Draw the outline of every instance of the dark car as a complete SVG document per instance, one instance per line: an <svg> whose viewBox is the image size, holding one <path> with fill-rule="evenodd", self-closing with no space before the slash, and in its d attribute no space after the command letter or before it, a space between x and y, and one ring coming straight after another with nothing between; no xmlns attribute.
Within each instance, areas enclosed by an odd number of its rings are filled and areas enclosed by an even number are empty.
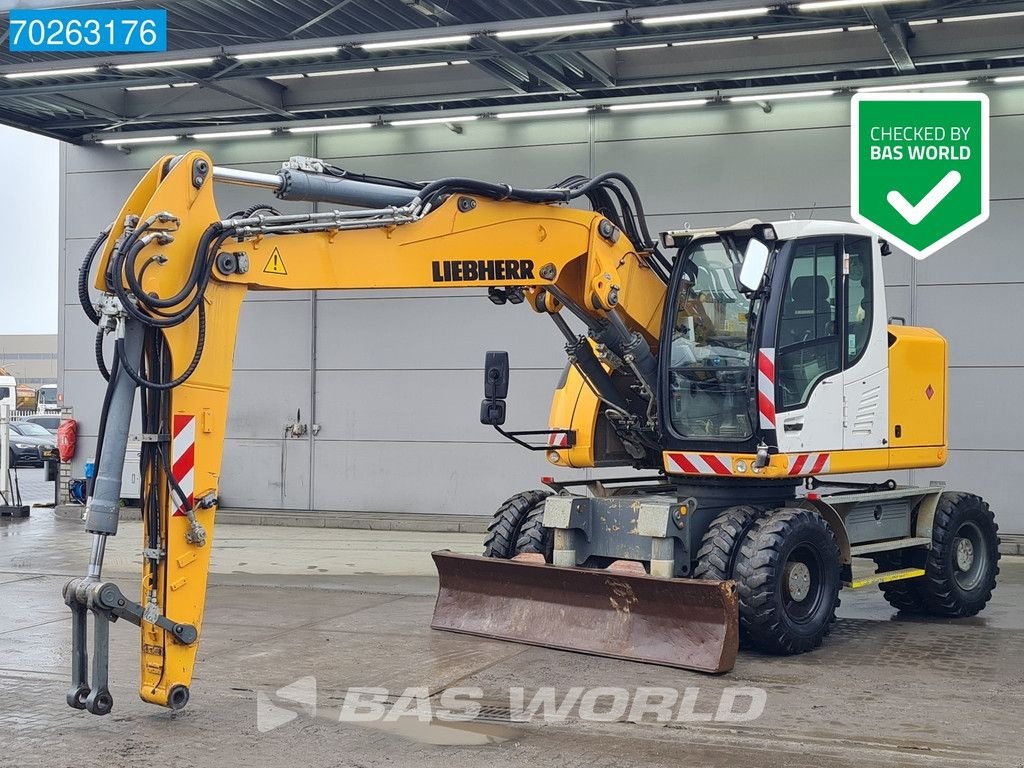
<svg viewBox="0 0 1024 768"><path fill-rule="evenodd" d="M56 435L62 418L59 414L39 414L24 417L18 420L21 422L37 424L45 428L51 435Z"/></svg>
<svg viewBox="0 0 1024 768"><path fill-rule="evenodd" d="M31 467L43 467L45 462L57 460L58 454L54 437L45 427L31 422L10 422L10 461L12 466Z"/></svg>

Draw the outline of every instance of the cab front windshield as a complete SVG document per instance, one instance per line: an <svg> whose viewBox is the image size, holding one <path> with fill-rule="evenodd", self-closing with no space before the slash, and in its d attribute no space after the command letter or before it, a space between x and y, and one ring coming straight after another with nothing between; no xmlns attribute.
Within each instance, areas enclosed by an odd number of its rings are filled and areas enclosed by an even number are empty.
<svg viewBox="0 0 1024 768"><path fill-rule="evenodd" d="M671 340L669 375L671 426L682 437L697 440L743 440L752 435L750 363L752 328L750 300L738 288L736 263L720 239L698 239L690 244L682 255L682 274L676 297Z"/></svg>

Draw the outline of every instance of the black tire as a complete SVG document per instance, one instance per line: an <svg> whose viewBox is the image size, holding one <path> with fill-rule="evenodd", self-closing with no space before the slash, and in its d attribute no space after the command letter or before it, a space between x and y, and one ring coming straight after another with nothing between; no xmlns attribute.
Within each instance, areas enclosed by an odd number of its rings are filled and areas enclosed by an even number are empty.
<svg viewBox="0 0 1024 768"><path fill-rule="evenodd" d="M820 646L834 618L840 587L840 550L834 533L829 525L816 511L798 508L779 508L761 518L744 537L734 569L739 600L741 630L751 646L763 651L783 655L803 653Z"/></svg>
<svg viewBox="0 0 1024 768"><path fill-rule="evenodd" d="M948 617L967 617L976 615L984 608L991 598L999 571L999 544L998 527L988 504L980 496L964 493L942 493L936 509L932 529L932 547L927 556L924 576L915 580L926 612L933 615ZM970 567L963 567L969 561Z"/></svg>
<svg viewBox="0 0 1024 768"><path fill-rule="evenodd" d="M921 579L910 579L878 584L879 588L885 600L893 607L905 613L925 613L925 603L919 587ZM884 552L873 555L873 559L877 566L876 573L880 573L910 567L920 567L920 563L913 562L914 557L921 557L922 551L896 550L898 551Z"/></svg>
<svg viewBox="0 0 1024 768"><path fill-rule="evenodd" d="M543 500L552 493L542 490L532 490L519 493L511 497L501 504L495 512L484 542L484 557L509 559L516 554L521 531L531 511L538 507L543 508Z"/></svg>
<svg viewBox="0 0 1024 768"><path fill-rule="evenodd" d="M534 553L543 555L546 563L551 563L553 558L554 532L543 526L544 503L540 503L532 508L523 522L517 541L514 554Z"/></svg>
<svg viewBox="0 0 1024 768"><path fill-rule="evenodd" d="M766 512L766 508L747 505L740 505L728 508L712 520L705 533L697 554L692 578L710 580L726 580L734 578L734 567L742 541L748 532Z"/></svg>

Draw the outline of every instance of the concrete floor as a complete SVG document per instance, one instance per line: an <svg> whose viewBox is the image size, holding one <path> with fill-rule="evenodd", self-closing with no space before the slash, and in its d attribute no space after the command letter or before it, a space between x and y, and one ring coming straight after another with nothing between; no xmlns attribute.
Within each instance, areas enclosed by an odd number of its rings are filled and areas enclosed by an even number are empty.
<svg viewBox="0 0 1024 768"><path fill-rule="evenodd" d="M69 674L69 620L59 592L65 578L82 573L89 542L80 525L37 509L29 519L0 522L0 766L175 766L462 766L502 765L730 767L925 766L1023 766L1021 735L1024 707L1024 560L1004 557L999 590L983 616L963 621L911 620L896 616L873 588L844 596L839 620L823 648L805 656L779 659L743 652L733 673L718 677L442 633L428 629L435 585L428 551L439 548L478 552L481 538L474 535L218 526L206 618L189 707L177 714L142 703L135 694L137 629L120 621L111 628L113 713L103 719L70 709L63 703ZM748 723L585 722L573 716L561 723L500 724L510 686L553 687L563 693L574 686L699 687L696 710L713 711L723 688L752 685L768 692L763 716ZM358 724L337 722L346 689L358 686L383 687L399 695L406 687L423 686L433 694L453 685L481 687L493 709L490 721L464 725L413 722ZM257 728L257 696L285 703L274 691L310 676L316 679L317 716L306 713L265 734ZM140 526L128 522L109 548L105 575L132 593Z"/></svg>

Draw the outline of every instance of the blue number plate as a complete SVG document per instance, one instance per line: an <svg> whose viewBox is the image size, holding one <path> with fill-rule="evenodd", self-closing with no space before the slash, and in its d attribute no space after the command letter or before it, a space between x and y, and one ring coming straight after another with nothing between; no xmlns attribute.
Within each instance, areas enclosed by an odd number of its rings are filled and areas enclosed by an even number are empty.
<svg viewBox="0 0 1024 768"><path fill-rule="evenodd" d="M166 51L166 10L110 10L82 9L78 10L11 10L9 16L9 51L16 52L64 51L71 52L147 52Z"/></svg>

